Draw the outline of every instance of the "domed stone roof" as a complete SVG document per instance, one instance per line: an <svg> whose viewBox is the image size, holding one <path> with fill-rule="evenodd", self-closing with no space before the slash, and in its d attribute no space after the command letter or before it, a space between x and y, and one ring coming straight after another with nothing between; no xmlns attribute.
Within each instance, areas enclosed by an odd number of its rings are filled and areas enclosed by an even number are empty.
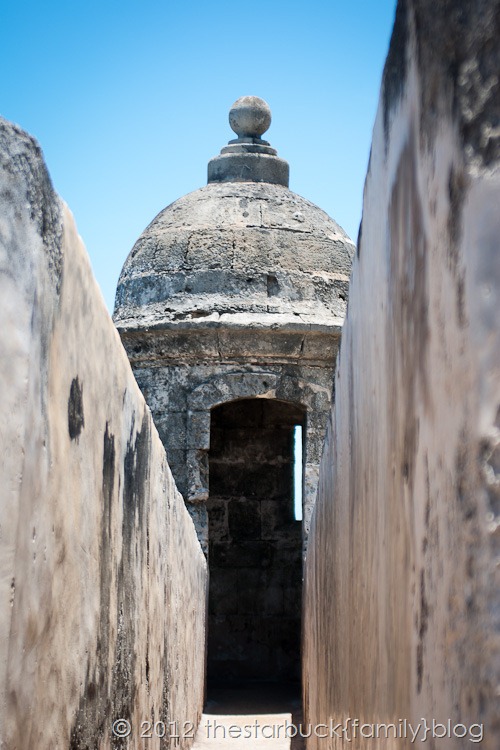
<svg viewBox="0 0 500 750"><path fill-rule="evenodd" d="M142 233L125 262L118 284L114 317L118 328L130 330L198 326L229 326L313 328L339 327L344 317L354 245L342 229L321 209L288 189L288 166L260 136L270 122L267 105L254 97L245 97L234 104L230 114L231 126L239 136L209 163L209 185L179 199L163 210Z"/></svg>

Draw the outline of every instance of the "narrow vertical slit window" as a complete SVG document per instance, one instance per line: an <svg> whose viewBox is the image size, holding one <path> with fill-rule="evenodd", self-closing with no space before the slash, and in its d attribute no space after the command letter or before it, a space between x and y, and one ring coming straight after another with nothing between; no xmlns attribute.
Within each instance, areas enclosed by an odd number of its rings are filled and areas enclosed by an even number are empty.
<svg viewBox="0 0 500 750"><path fill-rule="evenodd" d="M302 425L295 425L293 435L293 490L294 512L294 519L298 521L302 521L302 497L303 475L303 459L302 436Z"/></svg>

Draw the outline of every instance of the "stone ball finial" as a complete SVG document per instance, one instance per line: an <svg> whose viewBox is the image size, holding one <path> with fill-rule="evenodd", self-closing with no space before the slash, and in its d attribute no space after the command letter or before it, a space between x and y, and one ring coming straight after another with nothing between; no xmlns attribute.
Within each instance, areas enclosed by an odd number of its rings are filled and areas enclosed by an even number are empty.
<svg viewBox="0 0 500 750"><path fill-rule="evenodd" d="M271 123L271 111L269 105L261 98L254 96L245 96L238 99L232 106L229 113L229 124L233 131L240 137L260 138L261 135L267 131Z"/></svg>

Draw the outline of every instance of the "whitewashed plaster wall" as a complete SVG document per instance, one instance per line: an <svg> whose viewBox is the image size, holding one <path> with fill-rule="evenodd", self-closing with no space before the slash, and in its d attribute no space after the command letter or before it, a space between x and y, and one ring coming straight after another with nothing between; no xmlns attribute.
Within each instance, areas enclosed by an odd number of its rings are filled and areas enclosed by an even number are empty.
<svg viewBox="0 0 500 750"><path fill-rule="evenodd" d="M54 193L38 145L21 130L0 119L0 464L0 747L11 750L141 747L160 748L160 739L140 740L141 721L151 719L196 725L202 711L205 638L206 565L192 522L173 481L162 445L94 278L70 211ZM130 720L133 730L127 740L113 738L110 725L117 718ZM189 731L179 747L190 746Z"/></svg>
<svg viewBox="0 0 500 750"><path fill-rule="evenodd" d="M375 126L365 193L361 236L354 264L335 386L336 395L321 466L319 493L312 520L305 579L304 672L306 721L314 723L356 718L363 722L433 721L484 725L483 749L496 750L500 745L500 133L500 4L495 1L464 2L411 0L399 3ZM407 741L355 739L309 739L307 748L415 747ZM471 733L462 738L427 739L427 747L472 748Z"/></svg>

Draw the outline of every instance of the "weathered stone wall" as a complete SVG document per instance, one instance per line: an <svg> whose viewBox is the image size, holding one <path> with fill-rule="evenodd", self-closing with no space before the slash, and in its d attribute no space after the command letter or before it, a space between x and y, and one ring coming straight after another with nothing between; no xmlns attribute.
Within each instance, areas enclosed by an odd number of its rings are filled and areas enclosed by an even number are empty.
<svg viewBox="0 0 500 750"><path fill-rule="evenodd" d="M143 719L197 723L202 708L205 637L206 564L191 520L174 485L162 445L98 289L70 212L54 193L38 146L23 132L0 119L0 308L0 415L1 496L0 513L0 747L10 750L72 748L160 747L160 739L138 739ZM134 728L128 740L111 739L111 723L119 717L129 720Z"/></svg>
<svg viewBox="0 0 500 750"><path fill-rule="evenodd" d="M280 334L274 331L256 330L250 337L252 344L247 351L247 361L241 356L226 362L203 361L206 356L196 337L185 336L189 356L179 353L179 363L151 362L133 354L133 337L123 337L137 381L151 410L160 436L166 448L168 460L178 487L187 501L187 506L194 520L204 551L208 553L208 518L205 502L209 494L208 452L210 447L210 433L211 411L214 407L237 399L258 397L288 401L307 411L304 458L303 532L307 538L311 513L315 501L320 461L331 396L332 367L305 364L274 362L256 363L255 359L263 359L263 350L271 351L282 346ZM196 361L197 350L201 361Z"/></svg>
<svg viewBox="0 0 500 750"><path fill-rule="evenodd" d="M399 3L375 128L365 192L361 242L354 266L336 381L336 399L322 463L318 501L314 511L307 558L304 632L305 707L308 722L357 718L364 722L433 721L484 725L483 747L493 750L500 746L498 699L500 679L500 534L500 138L499 134L500 4L497 0L470 2L411 0ZM410 740L316 740L307 742L310 748L410 747ZM463 738L427 739L428 747L471 747L471 734Z"/></svg>

